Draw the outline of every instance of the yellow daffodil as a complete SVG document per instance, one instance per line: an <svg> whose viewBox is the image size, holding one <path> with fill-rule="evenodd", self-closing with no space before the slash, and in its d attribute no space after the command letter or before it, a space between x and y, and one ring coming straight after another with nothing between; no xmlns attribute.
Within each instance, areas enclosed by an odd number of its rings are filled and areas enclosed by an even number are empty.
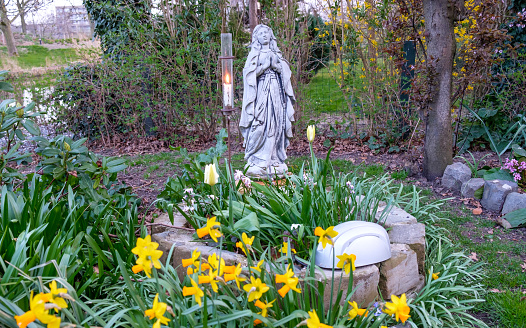
<svg viewBox="0 0 526 328"><path fill-rule="evenodd" d="M274 300L268 303L267 302L263 302L259 300L257 300L254 305L263 310L257 314L259 314L264 317L267 317L268 315L268 308L271 308L273 303L276 301ZM257 318L254 322L254 326L259 324L263 322Z"/></svg>
<svg viewBox="0 0 526 328"><path fill-rule="evenodd" d="M191 265L194 265L195 267L199 267L199 258L201 253L195 249L192 253L192 254L191 258L187 259L182 259L182 263L183 267L187 267Z"/></svg>
<svg viewBox="0 0 526 328"><path fill-rule="evenodd" d="M248 301L251 302L260 298L263 294L269 290L269 287L258 278L257 279L252 276L250 277L251 281L250 283L245 285L243 289L248 293Z"/></svg>
<svg viewBox="0 0 526 328"><path fill-rule="evenodd" d="M209 184L207 185L213 186L219 182L219 177L215 164L209 164L205 166L204 177L204 183Z"/></svg>
<svg viewBox="0 0 526 328"><path fill-rule="evenodd" d="M216 254L216 253L211 254L213 255L208 256L208 261L209 265L212 270L217 271L219 270L218 275L221 276L223 275L224 269L226 266L224 259L219 259Z"/></svg>
<svg viewBox="0 0 526 328"><path fill-rule="evenodd" d="M289 290L292 290L301 293L301 290L296 287L299 279L297 277L293 277L294 273L290 268L290 266L289 266L286 273L282 275L276 275L276 283L282 283L284 284L282 288L278 290L278 294L279 293L281 297L285 297Z"/></svg>
<svg viewBox="0 0 526 328"><path fill-rule="evenodd" d="M210 269L210 265L207 263L201 263L200 269L202 273L203 272L209 269ZM188 267L187 270L187 274L190 275L194 273L195 272L199 272L199 269L195 269L191 267Z"/></svg>
<svg viewBox="0 0 526 328"><path fill-rule="evenodd" d="M49 314L49 309L54 308L56 309L56 305L52 304L48 305L44 300L48 296L44 293L40 293L34 296L32 291L31 293L30 300L30 310L19 316L14 317L16 321L19 328L25 328L29 324L33 322L37 319L44 324L47 324L47 328L59 328L61 320L60 317L56 317Z"/></svg>
<svg viewBox="0 0 526 328"><path fill-rule="evenodd" d="M236 247L240 248L244 253L245 255L249 255L247 253L247 250L251 250L251 246L255 238L255 236L253 236L250 238L248 238L247 234L243 232L242 237L242 241L240 241L236 243ZM244 245L246 245L246 250L244 246Z"/></svg>
<svg viewBox="0 0 526 328"><path fill-rule="evenodd" d="M55 308L55 312L59 313L58 312L58 310L62 308L67 308L68 306L64 298L67 298L71 300L71 298L67 293L67 289L65 288L57 288L57 283L55 280L50 283L49 288L50 288L50 292L41 296L42 300L47 303L47 302L55 304L59 308Z"/></svg>
<svg viewBox="0 0 526 328"><path fill-rule="evenodd" d="M132 249L132 253L136 254L138 258L136 262L136 265L131 268L134 273L138 273L144 271L147 277L151 278L152 267L159 269L161 268L161 264L159 260L163 253L163 252L156 249L160 244L151 241L151 236L147 235L144 239L138 237L136 247Z"/></svg>
<svg viewBox="0 0 526 328"><path fill-rule="evenodd" d="M264 260L260 260L262 261L259 261L257 265L254 267L250 267L250 269L252 269L260 273L261 273L261 266L264 262Z"/></svg>
<svg viewBox="0 0 526 328"><path fill-rule="evenodd" d="M288 242L283 242L283 245L280 251L281 251L282 254L287 255L288 255ZM296 250L292 248L291 249L292 253L296 254Z"/></svg>
<svg viewBox="0 0 526 328"><path fill-rule="evenodd" d="M344 253L343 255L338 255L337 257L339 260L338 264L337 262L337 267L340 268L344 269L346 274L349 274L352 268L352 271L355 271L355 265L356 255L352 254L348 254Z"/></svg>
<svg viewBox="0 0 526 328"><path fill-rule="evenodd" d="M207 220L206 226L197 230L197 234L199 238L202 238L208 235L216 242L218 242L218 238L223 236L219 229L221 224L222 223L216 222L216 217L212 217Z"/></svg>
<svg viewBox="0 0 526 328"><path fill-rule="evenodd" d="M315 137L315 126L313 125L309 125L307 129L307 137L308 141L312 143Z"/></svg>
<svg viewBox="0 0 526 328"><path fill-rule="evenodd" d="M439 276L440 272L436 272L438 273L432 273L432 279L435 280L439 278Z"/></svg>
<svg viewBox="0 0 526 328"><path fill-rule="evenodd" d="M395 315L396 321L402 321L403 324L411 316L409 315L410 309L408 305L407 305L405 292L399 299L396 295L391 295L392 303L385 303L386 309L383 310L385 314L391 315Z"/></svg>
<svg viewBox="0 0 526 328"><path fill-rule="evenodd" d="M320 242L322 243L322 247L325 248L327 244L327 243L333 245L333 243L332 238L336 237L338 234L338 232L333 230L334 229L333 225L325 230L318 226L315 230L315 235L320 237Z"/></svg>
<svg viewBox="0 0 526 328"><path fill-rule="evenodd" d="M182 292L184 297L185 296L194 295L196 301L201 307L202 303L202 299L201 299L204 295L204 293L200 288L198 284L191 278L190 279L192 287L188 287L184 286Z"/></svg>
<svg viewBox="0 0 526 328"><path fill-rule="evenodd" d="M332 326L327 325L320 322L318 315L317 315L315 310L308 312L309 316L309 318L305 320L303 324L305 324L309 327L307 328L332 328Z"/></svg>
<svg viewBox="0 0 526 328"><path fill-rule="evenodd" d="M150 320L151 320L155 318L158 320L153 324L153 328L160 328L161 323L162 324L167 325L170 321L171 320L165 317L164 316L164 312L165 314L167 308L167 304L162 302L158 301L159 294L156 294L152 307L152 308L145 311L145 316L148 316Z"/></svg>
<svg viewBox="0 0 526 328"><path fill-rule="evenodd" d="M368 312L366 309L360 309L355 301L351 302L349 300L348 304L353 308L349 311L349 319L353 319L357 316L367 316Z"/></svg>
<svg viewBox="0 0 526 328"><path fill-rule="evenodd" d="M204 284L209 283L211 286L214 292L218 293L218 282L217 271L211 270L209 270L209 274L207 275L202 275L198 277L198 284Z"/></svg>
<svg viewBox="0 0 526 328"><path fill-rule="evenodd" d="M238 288L240 288L240 282L242 282L246 280L245 278L241 278L240 275L242 272L241 264L238 264L231 273L225 273L224 278L226 282L230 281L235 280Z"/></svg>

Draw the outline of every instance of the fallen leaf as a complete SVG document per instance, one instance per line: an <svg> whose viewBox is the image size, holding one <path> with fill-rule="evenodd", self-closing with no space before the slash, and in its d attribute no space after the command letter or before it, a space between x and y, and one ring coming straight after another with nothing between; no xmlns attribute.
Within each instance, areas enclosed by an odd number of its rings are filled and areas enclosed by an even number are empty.
<svg viewBox="0 0 526 328"><path fill-rule="evenodd" d="M498 289L494 288L493 289L489 289L489 292L496 293L500 293L504 292Z"/></svg>
<svg viewBox="0 0 526 328"><path fill-rule="evenodd" d="M489 229L487 233L491 235L494 233L493 229Z"/></svg>
<svg viewBox="0 0 526 328"><path fill-rule="evenodd" d="M478 253L473 252L467 257L473 260L474 261L478 261L477 254Z"/></svg>
<svg viewBox="0 0 526 328"><path fill-rule="evenodd" d="M522 271L522 272L526 272L526 262L520 265L523 270Z"/></svg>
<svg viewBox="0 0 526 328"><path fill-rule="evenodd" d="M480 208L475 208L477 209L473 209L472 212L474 215L478 215L482 214L482 209Z"/></svg>

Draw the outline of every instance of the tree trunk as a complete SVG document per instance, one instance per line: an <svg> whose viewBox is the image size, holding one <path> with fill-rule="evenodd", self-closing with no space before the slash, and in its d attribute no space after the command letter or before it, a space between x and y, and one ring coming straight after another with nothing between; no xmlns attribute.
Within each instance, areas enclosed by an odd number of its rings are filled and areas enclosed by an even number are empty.
<svg viewBox="0 0 526 328"><path fill-rule="evenodd" d="M431 95L427 110L423 170L424 175L428 180L432 180L443 175L446 166L452 163L452 145L453 138L451 122L451 97L453 64L456 47L454 35L455 6L452 0L423 0L423 6L425 19L427 51L427 64L430 68L429 73L430 95Z"/></svg>
<svg viewBox="0 0 526 328"><path fill-rule="evenodd" d="M252 34L252 32L257 24L257 0L249 0L249 21L250 31Z"/></svg>
<svg viewBox="0 0 526 328"><path fill-rule="evenodd" d="M21 22L22 32L23 34L27 34L27 24L25 20L25 14L23 10L24 9L20 10L20 14L19 14Z"/></svg>
<svg viewBox="0 0 526 328"><path fill-rule="evenodd" d="M11 24L4 12L0 11L0 29L3 33L7 48L9 57L10 56L18 56L17 48L16 47L14 37L11 28Z"/></svg>

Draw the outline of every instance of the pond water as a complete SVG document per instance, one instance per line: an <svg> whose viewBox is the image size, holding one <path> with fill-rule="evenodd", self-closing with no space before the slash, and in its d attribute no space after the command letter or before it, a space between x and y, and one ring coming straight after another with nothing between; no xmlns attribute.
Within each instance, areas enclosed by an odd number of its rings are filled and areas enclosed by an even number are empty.
<svg viewBox="0 0 526 328"><path fill-rule="evenodd" d="M38 118L39 123L50 123L56 121L57 117L57 111L53 106L50 98L54 90L54 87L35 88L36 87L31 89L24 89L22 97L23 105L26 106L33 101L36 103L35 110L44 114Z"/></svg>

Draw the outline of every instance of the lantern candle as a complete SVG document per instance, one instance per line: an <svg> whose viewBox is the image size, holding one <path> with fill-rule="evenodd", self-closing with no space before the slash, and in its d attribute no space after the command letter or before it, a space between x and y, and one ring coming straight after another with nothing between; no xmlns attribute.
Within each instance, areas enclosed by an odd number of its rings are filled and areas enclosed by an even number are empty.
<svg viewBox="0 0 526 328"><path fill-rule="evenodd" d="M223 103L225 107L228 106L233 106L232 97L233 92L231 80L230 75L226 73L223 85Z"/></svg>
<svg viewBox="0 0 526 328"><path fill-rule="evenodd" d="M223 104L224 108L232 108L234 104L233 101L233 87L234 83L233 78L233 66L232 45L232 33L221 33L221 56L220 58L222 62L222 74L223 96Z"/></svg>

